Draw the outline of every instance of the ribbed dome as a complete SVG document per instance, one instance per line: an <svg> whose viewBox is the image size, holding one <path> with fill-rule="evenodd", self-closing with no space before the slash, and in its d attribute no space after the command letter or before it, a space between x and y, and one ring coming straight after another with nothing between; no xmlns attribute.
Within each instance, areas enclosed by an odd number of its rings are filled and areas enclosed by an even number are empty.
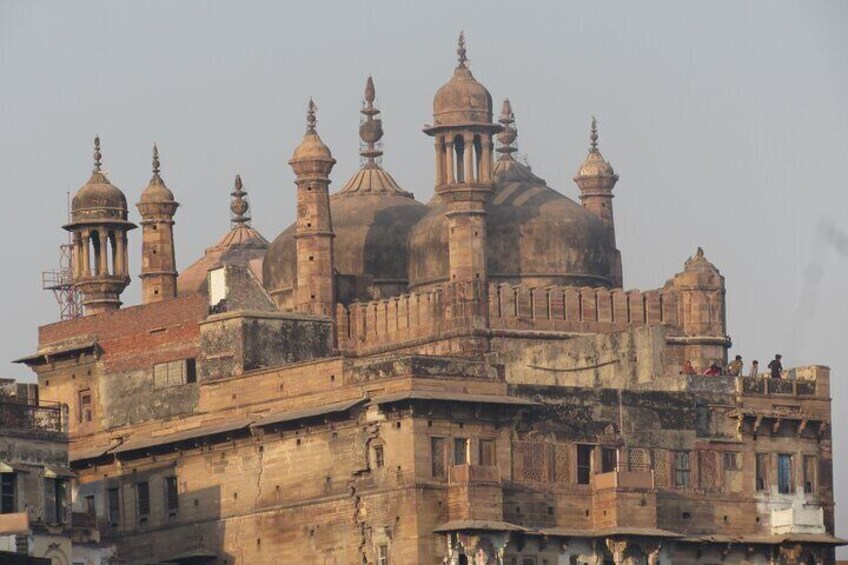
<svg viewBox="0 0 848 565"><path fill-rule="evenodd" d="M262 262L270 243L256 230L250 226L250 218L247 214L249 206L240 175L236 175L230 208L232 215L232 227L213 246L206 249L203 256L183 271L180 275L177 282L178 296L208 292L207 279L208 271L226 265L247 266L260 279L262 275Z"/></svg>
<svg viewBox="0 0 848 565"><path fill-rule="evenodd" d="M486 207L488 277L493 282L525 283L532 285L568 285L609 286L611 282L611 258L614 252L609 247L604 226L594 214L565 196L548 187L524 165L508 158L497 162L495 169L495 190ZM427 215L415 228L410 236L410 286L416 289L447 281L449 275L447 222L444 205L436 196Z"/></svg>

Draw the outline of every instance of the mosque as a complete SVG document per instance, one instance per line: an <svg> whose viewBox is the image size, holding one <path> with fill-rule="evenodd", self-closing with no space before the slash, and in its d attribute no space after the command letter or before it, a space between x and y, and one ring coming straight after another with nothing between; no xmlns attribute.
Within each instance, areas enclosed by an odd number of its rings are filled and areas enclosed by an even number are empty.
<svg viewBox="0 0 848 565"><path fill-rule="evenodd" d="M232 192L230 229L189 266L178 273L173 229L180 195L166 186L155 147L152 176L131 215L126 196L102 172L100 140L95 141L94 172L73 198L71 220L73 281L85 315L40 327L36 352L20 360L37 373L41 398L67 405L73 510L91 516L104 543L115 544L120 564L454 564L499 565L652 564L832 564L835 539L829 368L820 365L788 369L780 378L700 374L714 363L725 368L731 341L726 328L725 279L700 249L657 289L627 291L614 229L613 196L619 177L599 149L597 125L592 121L588 153L574 175L580 202L569 199L515 157L518 133L509 99L496 112L491 93L472 74L461 35L453 74L434 96L432 123L423 129L434 143L434 197L419 203L382 165L382 128L373 79L367 78L360 129L362 166L337 192L329 193L335 157L319 136L317 107L309 100L305 136L290 158L297 220L269 241L252 226L246 188L238 176ZM121 294L133 277L127 242L138 221L143 250L140 262L141 305L122 305Z"/></svg>

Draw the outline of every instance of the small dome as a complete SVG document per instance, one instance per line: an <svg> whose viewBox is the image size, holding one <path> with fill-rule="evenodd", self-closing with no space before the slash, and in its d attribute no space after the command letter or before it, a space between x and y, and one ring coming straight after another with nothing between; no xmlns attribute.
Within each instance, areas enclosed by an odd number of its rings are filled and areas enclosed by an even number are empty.
<svg viewBox="0 0 848 565"><path fill-rule="evenodd" d="M72 200L71 205L72 224L100 222L104 220L111 221L117 220L125 222L127 218L127 203L125 195L118 188L111 184L105 174L101 170L100 136L94 139L94 169L88 181L77 191Z"/></svg>
<svg viewBox="0 0 848 565"><path fill-rule="evenodd" d="M586 158L578 170L576 179L587 177L606 177L617 178L613 168L609 162L605 160L598 148L598 136L597 121L595 117L592 117L590 139L590 149Z"/></svg>
<svg viewBox="0 0 848 565"><path fill-rule="evenodd" d="M140 203L169 203L174 202L174 194L168 189L160 175L160 166L158 148L154 143L153 150L153 174L147 186L143 191L140 198Z"/></svg>
<svg viewBox="0 0 848 565"><path fill-rule="evenodd" d="M458 47L459 62L451 79L437 91L433 102L434 126L458 125L480 123L492 123L492 97L488 90L474 78L467 64L467 60L465 56L464 37L461 33Z"/></svg>
<svg viewBox="0 0 848 565"><path fill-rule="evenodd" d="M328 147L322 141L316 132L310 132L305 135L302 141L295 150L291 159L292 161L332 159L332 155Z"/></svg>
<svg viewBox="0 0 848 565"><path fill-rule="evenodd" d="M122 191L110 183L105 174L98 170L95 170L86 184L79 189L72 199L71 210L75 221L84 217L88 219L103 218L126 218L127 212L127 203L126 198Z"/></svg>
<svg viewBox="0 0 848 565"><path fill-rule="evenodd" d="M311 161L334 160L329 149L320 138L315 128L317 120L315 114L317 108L312 99L310 98L307 114L307 130L302 141L295 150L289 163L294 163L300 161Z"/></svg>
<svg viewBox="0 0 848 565"><path fill-rule="evenodd" d="M613 168L609 162L605 160L599 150L595 149L590 151L588 155L578 170L577 177L598 177L603 176L612 177L616 176Z"/></svg>
<svg viewBox="0 0 848 565"><path fill-rule="evenodd" d="M207 272L225 265L248 266L259 280L262 276L262 262L270 243L256 230L250 226L250 217L246 215L249 208L240 175L236 175L234 189L231 195L232 227L213 246L206 249L203 256L180 273L177 283L178 295L183 296L191 294L207 292Z"/></svg>
<svg viewBox="0 0 848 565"><path fill-rule="evenodd" d="M140 196L140 202L145 203L159 203L174 202L174 196L171 190L167 188L164 182L158 173L153 175L149 183Z"/></svg>

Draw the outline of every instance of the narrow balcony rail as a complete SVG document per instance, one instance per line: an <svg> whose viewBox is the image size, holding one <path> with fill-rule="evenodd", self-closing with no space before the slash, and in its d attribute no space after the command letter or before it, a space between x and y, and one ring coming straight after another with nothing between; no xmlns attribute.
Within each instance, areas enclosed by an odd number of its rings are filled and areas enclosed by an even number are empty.
<svg viewBox="0 0 848 565"><path fill-rule="evenodd" d="M9 429L28 430L59 433L67 431L67 420L63 415L64 409L60 404L48 405L33 405L22 403L4 401L0 403L0 429Z"/></svg>

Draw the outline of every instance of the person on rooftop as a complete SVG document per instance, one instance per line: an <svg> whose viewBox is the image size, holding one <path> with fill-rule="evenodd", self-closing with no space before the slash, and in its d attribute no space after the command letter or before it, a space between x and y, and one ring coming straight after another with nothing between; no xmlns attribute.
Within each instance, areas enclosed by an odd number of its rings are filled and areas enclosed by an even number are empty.
<svg viewBox="0 0 848 565"><path fill-rule="evenodd" d="M753 360L752 363L748 376L751 378L756 378L758 375L758 360Z"/></svg>
<svg viewBox="0 0 848 565"><path fill-rule="evenodd" d="M783 355L776 354L774 359L768 364L768 368L770 369L771 373L771 378L778 379L782 378L782 371L783 369L781 360Z"/></svg>
<svg viewBox="0 0 848 565"><path fill-rule="evenodd" d="M708 376L718 376L722 374L722 370L720 366L715 363L713 363L708 369L704 371L703 375Z"/></svg>
<svg viewBox="0 0 848 565"><path fill-rule="evenodd" d="M732 376L740 376L743 365L742 355L736 355L734 360L729 363L727 367L727 373Z"/></svg>
<svg viewBox="0 0 848 565"><path fill-rule="evenodd" d="M694 367L692 366L691 361L687 360L686 360L680 372L681 374L688 375L693 375L697 374L697 373Z"/></svg>

